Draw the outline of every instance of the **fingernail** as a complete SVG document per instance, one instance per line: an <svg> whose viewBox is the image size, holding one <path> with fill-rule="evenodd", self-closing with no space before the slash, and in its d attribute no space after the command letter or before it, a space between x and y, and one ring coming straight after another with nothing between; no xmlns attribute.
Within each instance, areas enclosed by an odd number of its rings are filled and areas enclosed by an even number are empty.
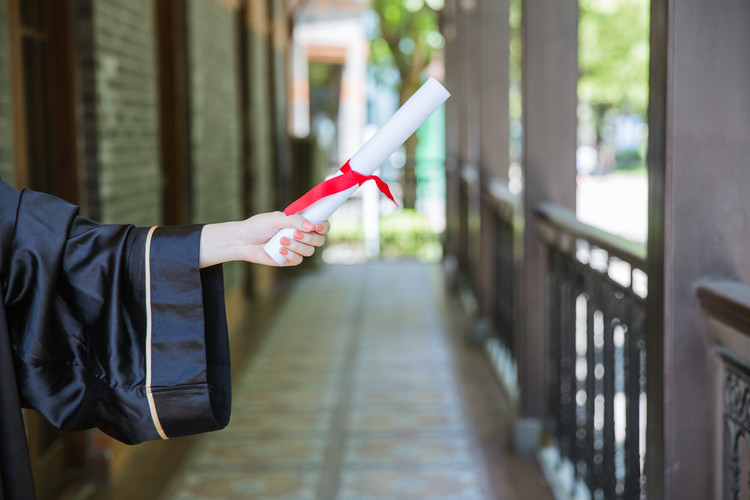
<svg viewBox="0 0 750 500"><path fill-rule="evenodd" d="M290 240L288 238L284 237L282 237L280 241L281 244L285 246L287 246L290 244Z"/></svg>
<svg viewBox="0 0 750 500"><path fill-rule="evenodd" d="M281 255L286 255L288 254L288 250L287 249L282 247L279 251Z"/></svg>
<svg viewBox="0 0 750 500"><path fill-rule="evenodd" d="M308 231L312 231L315 227L311 222L307 221L306 220L303 224L303 228Z"/></svg>
<svg viewBox="0 0 750 500"><path fill-rule="evenodd" d="M315 229L316 229L317 232L322 232L324 230L324 226L322 224L318 224Z"/></svg>
<svg viewBox="0 0 750 500"><path fill-rule="evenodd" d="M295 231L294 236L295 239L300 240L304 237L303 233L299 231Z"/></svg>

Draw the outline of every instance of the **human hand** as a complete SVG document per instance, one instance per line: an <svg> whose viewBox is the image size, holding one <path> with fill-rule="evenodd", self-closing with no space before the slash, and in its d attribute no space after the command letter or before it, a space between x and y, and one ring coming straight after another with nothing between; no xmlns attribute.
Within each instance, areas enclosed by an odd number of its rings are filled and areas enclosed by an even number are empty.
<svg viewBox="0 0 750 500"><path fill-rule="evenodd" d="M282 238L281 254L287 259L282 266L294 266L302 262L303 258L311 256L316 247L322 246L330 227L328 221L315 225L298 215L287 216L281 212L271 212L256 215L243 221L204 225L201 237L200 260L201 268L225 262L238 260L273 266L279 266L262 248L280 229L288 227L295 229L293 239Z"/></svg>

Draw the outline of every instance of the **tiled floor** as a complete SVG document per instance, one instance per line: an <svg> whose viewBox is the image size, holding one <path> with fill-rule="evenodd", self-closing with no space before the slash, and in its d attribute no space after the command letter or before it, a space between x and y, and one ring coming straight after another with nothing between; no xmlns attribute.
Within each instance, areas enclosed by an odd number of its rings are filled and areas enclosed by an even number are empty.
<svg viewBox="0 0 750 500"><path fill-rule="evenodd" d="M299 279L261 346L253 356L244 375L235 381L232 419L226 430L207 435L194 447L183 468L167 488L164 499L381 500L490 500L494 498L519 498L494 491L474 429L463 405L452 349L438 295L442 293L435 269L411 261L350 266L328 266Z"/></svg>

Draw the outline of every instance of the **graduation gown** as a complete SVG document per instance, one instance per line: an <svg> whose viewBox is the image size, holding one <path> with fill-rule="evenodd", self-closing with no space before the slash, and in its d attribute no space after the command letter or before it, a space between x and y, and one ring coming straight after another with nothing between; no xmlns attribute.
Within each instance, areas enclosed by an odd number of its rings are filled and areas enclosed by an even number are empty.
<svg viewBox="0 0 750 500"><path fill-rule="evenodd" d="M78 216L77 208L55 197L27 190L20 193L0 180L0 500L28 499L34 496L21 407L34 408L59 429L76 430L96 427L126 444L221 429L228 423L230 408L230 372L221 265L198 270L201 226L141 228L122 225L102 225Z"/></svg>

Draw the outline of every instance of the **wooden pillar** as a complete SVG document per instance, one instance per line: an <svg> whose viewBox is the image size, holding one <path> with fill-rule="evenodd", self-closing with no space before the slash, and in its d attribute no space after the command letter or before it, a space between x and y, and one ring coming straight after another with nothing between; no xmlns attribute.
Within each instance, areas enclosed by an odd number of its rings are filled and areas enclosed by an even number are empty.
<svg viewBox="0 0 750 500"><path fill-rule="evenodd" d="M651 63L649 126L649 195L648 276L649 282L647 348L648 405L647 480L648 498L719 498L721 494L721 419L717 405L721 392L719 364L713 352L714 343L701 316L695 293L696 283L705 278L726 278L750 284L747 250L750 246L750 211L747 200L747 188L750 184L750 68L746 51L750 44L750 4L743 0L700 1L652 0Z"/></svg>
<svg viewBox="0 0 750 500"><path fill-rule="evenodd" d="M509 104L508 100L509 84L509 50L510 36L509 13L509 0L481 0L478 11L479 19L479 66L479 100L481 104L479 111L479 135L480 161L483 173L507 182L509 166Z"/></svg>
<svg viewBox="0 0 750 500"><path fill-rule="evenodd" d="M575 194L577 79L577 42L578 8L576 0L524 0L522 10L522 46L523 158L524 261L521 273L521 311L519 335L519 379L521 391L521 414L523 418L541 419L545 414L546 391L545 386L546 345L545 304L545 262L538 231L534 222L533 211L539 201L550 201L572 209L575 205Z"/></svg>
<svg viewBox="0 0 750 500"><path fill-rule="evenodd" d="M509 13L509 0L482 0L479 5L478 13L479 37L479 100L481 104L479 108L479 148L481 177L481 209L478 278L479 294L478 301L480 315L484 317L492 316L496 300L498 283L494 283L496 261L497 255L495 251L494 213L490 208L492 200L486 200L488 194L487 189L491 180L499 180L507 182L509 166L509 104L508 100L509 84L509 48L510 36Z"/></svg>
<svg viewBox="0 0 750 500"><path fill-rule="evenodd" d="M462 94L460 74L460 57L457 16L457 0L447 0L441 15L441 30L445 40L445 86L453 96L445 102L446 122L446 224L445 250L446 256L450 261L455 261L460 251L459 184L459 170L458 166L459 148L459 129L460 99L456 98Z"/></svg>
<svg viewBox="0 0 750 500"><path fill-rule="evenodd" d="M462 271L476 294L480 293L479 286L481 273L479 256L480 252L480 138L480 111L481 107L480 94L480 70L481 66L479 10L477 0L459 0L459 32L461 52L460 56L462 84L462 92L459 97L461 109L459 156L460 172L463 195L461 199L461 208L464 244L461 251Z"/></svg>

